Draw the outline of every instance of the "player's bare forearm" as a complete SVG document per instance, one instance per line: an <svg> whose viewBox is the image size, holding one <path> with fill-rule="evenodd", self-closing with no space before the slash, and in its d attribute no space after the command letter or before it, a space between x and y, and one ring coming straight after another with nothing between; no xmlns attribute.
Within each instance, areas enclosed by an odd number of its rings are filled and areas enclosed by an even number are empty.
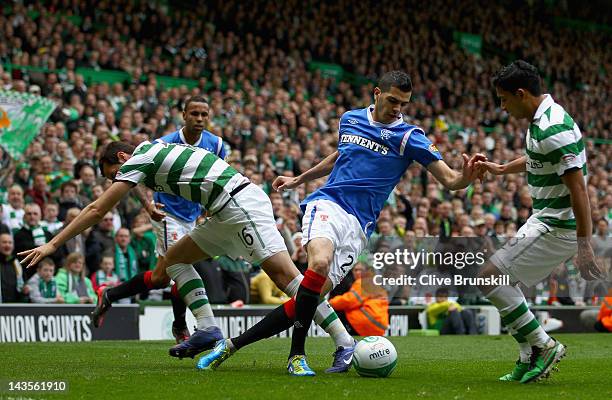
<svg viewBox="0 0 612 400"><path fill-rule="evenodd" d="M581 169L577 169L563 175L561 178L564 184L569 188L571 204L576 220L576 232L578 239L580 245L590 245L590 241L592 233L592 225L590 205L586 187L584 180L583 174Z"/></svg>
<svg viewBox="0 0 612 400"><path fill-rule="evenodd" d="M449 180L447 182L445 185L446 188L450 190L458 190L463 189L470 185L471 181L466 177L462 174L456 171L452 171L454 176Z"/></svg>
<svg viewBox="0 0 612 400"><path fill-rule="evenodd" d="M481 173L488 172L494 175L504 175L508 174L521 173L526 171L527 156L523 156L510 162L506 164L498 164L493 162L487 161L480 161L476 162L476 167Z"/></svg>
<svg viewBox="0 0 612 400"><path fill-rule="evenodd" d="M526 167L527 160L527 156L523 156L510 162L502 166L503 175L504 174L509 174L526 172L527 168Z"/></svg>
<svg viewBox="0 0 612 400"><path fill-rule="evenodd" d="M463 154L463 168L461 172L456 171L452 169L442 160L435 161L429 164L427 168L432 175L449 190L459 190L465 188L479 176L479 171L476 167L479 161L485 161L486 157L481 154L476 154L470 158L465 154Z"/></svg>
<svg viewBox="0 0 612 400"><path fill-rule="evenodd" d="M58 248L66 242L79 234L85 230L101 221L105 213L95 204L97 200L83 209L77 217L65 228L58 233L50 242L55 248Z"/></svg>
<svg viewBox="0 0 612 400"><path fill-rule="evenodd" d="M464 182L462 174L455 171L450 168L444 161L440 160L431 163L428 167L429 172L445 187L450 190L457 190L467 186L470 182ZM461 186L464 184L465 183L465 186Z"/></svg>
<svg viewBox="0 0 612 400"><path fill-rule="evenodd" d="M569 188L571 205L576 219L576 231L578 243L578 250L576 258L576 265L582 277L587 280L604 279L604 275L597 264L591 243L592 225L589 200L587 192L586 186L581 168L577 168L561 176L562 182Z"/></svg>
<svg viewBox="0 0 612 400"><path fill-rule="evenodd" d="M302 184L330 174L339 155L337 151L328 156L313 168L296 177L279 176L274 181L272 185L274 190L280 191L293 189Z"/></svg>
<svg viewBox="0 0 612 400"><path fill-rule="evenodd" d="M153 203L148 200L146 193L146 189L140 184L132 187L132 193L134 193L139 200L145 210L153 220L158 221L158 222L164 219L166 215L161 209L165 205L158 203Z"/></svg>
<svg viewBox="0 0 612 400"><path fill-rule="evenodd" d="M331 172L339 155L338 151L331 154L314 167L305 172L298 177L299 184L302 184L325 176L329 175Z"/></svg>
<svg viewBox="0 0 612 400"><path fill-rule="evenodd" d="M132 188L132 193L136 195L137 198L146 210L150 205L143 189L140 185L137 185Z"/></svg>

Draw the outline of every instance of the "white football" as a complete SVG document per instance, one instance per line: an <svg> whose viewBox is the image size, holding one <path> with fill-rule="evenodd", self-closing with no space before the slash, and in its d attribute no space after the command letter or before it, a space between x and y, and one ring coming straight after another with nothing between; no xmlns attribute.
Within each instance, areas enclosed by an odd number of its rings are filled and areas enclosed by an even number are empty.
<svg viewBox="0 0 612 400"><path fill-rule="evenodd" d="M385 338L380 336L368 336L363 339L356 345L353 357L353 365L358 374L365 377L388 377L393 371L397 364L397 352L393 344Z"/></svg>

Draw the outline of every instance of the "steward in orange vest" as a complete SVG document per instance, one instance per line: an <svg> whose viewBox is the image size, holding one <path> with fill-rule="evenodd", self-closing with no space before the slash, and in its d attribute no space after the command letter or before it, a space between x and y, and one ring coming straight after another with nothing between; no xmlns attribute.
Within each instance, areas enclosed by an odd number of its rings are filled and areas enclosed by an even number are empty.
<svg viewBox="0 0 612 400"><path fill-rule="evenodd" d="M329 302L342 320L349 323L351 328L357 335L364 336L369 336L373 335L384 336L389 324L387 292L381 287L373 283L374 271L372 267L368 267L362 262L356 264L353 270L353 274L356 279L348 292L330 299Z"/></svg>
<svg viewBox="0 0 612 400"><path fill-rule="evenodd" d="M608 296L604 298L595 325L595 329L601 332L612 332L612 289L609 289Z"/></svg>

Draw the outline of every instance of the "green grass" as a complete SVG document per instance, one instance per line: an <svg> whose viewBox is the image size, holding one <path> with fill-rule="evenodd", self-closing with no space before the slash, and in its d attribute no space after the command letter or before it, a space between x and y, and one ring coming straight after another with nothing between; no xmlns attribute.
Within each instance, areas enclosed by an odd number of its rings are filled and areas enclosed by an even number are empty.
<svg viewBox="0 0 612 400"><path fill-rule="evenodd" d="M326 375L322 371L330 365L333 347L329 338L307 339L310 365L319 373L315 378L297 378L288 376L285 371L285 362L289 346L289 339L273 339L257 343L240 351L215 372L195 371L195 361L190 359L180 361L166 356L170 342L107 342L52 344L0 344L0 380L63 380L69 383L69 391L63 394L45 394L25 393L18 395L0 392L0 399L27 398L148 399L278 399L421 399L569 399L612 398L610 379L612 371L612 336L591 334L567 334L556 337L568 346L568 356L560 363L560 370L544 382L526 385L498 382L497 378L510 370L517 355L512 337L413 337L391 338L399 353L398 367L388 379L361 378L354 371L341 375Z"/></svg>

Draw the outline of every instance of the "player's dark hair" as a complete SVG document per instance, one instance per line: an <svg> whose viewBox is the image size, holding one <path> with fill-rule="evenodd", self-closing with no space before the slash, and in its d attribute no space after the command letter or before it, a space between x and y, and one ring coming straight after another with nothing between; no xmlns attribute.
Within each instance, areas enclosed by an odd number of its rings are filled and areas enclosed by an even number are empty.
<svg viewBox="0 0 612 400"><path fill-rule="evenodd" d="M208 102L204 97L199 95L195 95L187 99L187 100L184 105L183 110L184 111L186 111L188 108L189 104L193 102L202 103L208 104Z"/></svg>
<svg viewBox="0 0 612 400"><path fill-rule="evenodd" d="M448 297L449 295L449 290L446 288L438 288L435 293L435 297Z"/></svg>
<svg viewBox="0 0 612 400"><path fill-rule="evenodd" d="M492 78L492 83L494 87L502 89L513 94L517 92L518 89L524 89L531 93L532 95L537 96L541 95L541 80L537 68L523 60L517 60L500 69Z"/></svg>
<svg viewBox="0 0 612 400"><path fill-rule="evenodd" d="M99 170L103 176L103 169L105 164L112 165L120 163L118 156L118 152L123 152L128 154L132 154L135 148L133 145L122 141L116 141L108 144L102 149L101 154L98 161L99 163Z"/></svg>
<svg viewBox="0 0 612 400"><path fill-rule="evenodd" d="M378 82L378 88L383 92L387 92L393 87L397 88L403 92L411 92L413 87L410 76L406 72L396 70L396 71L385 72Z"/></svg>

